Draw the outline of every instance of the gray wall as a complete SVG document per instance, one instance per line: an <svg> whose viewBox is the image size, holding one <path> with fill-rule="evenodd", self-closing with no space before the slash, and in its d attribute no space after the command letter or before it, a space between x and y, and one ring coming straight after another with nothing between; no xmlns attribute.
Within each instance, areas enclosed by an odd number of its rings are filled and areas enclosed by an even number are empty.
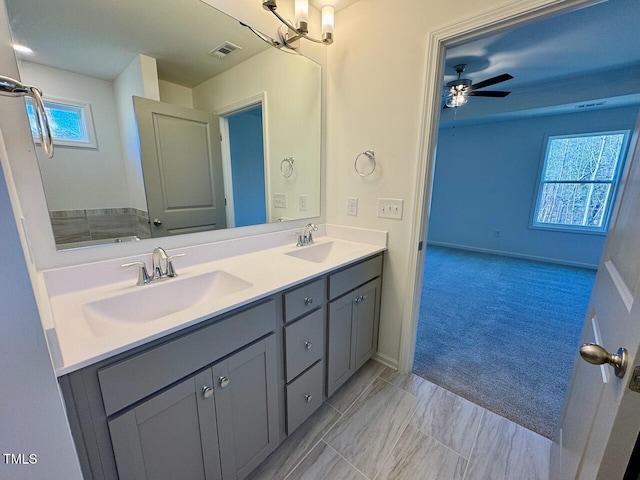
<svg viewBox="0 0 640 480"><path fill-rule="evenodd" d="M0 264L3 270L0 279L0 455L0 478L16 480L27 479L58 479L73 480L82 478L72 441L57 383L47 349L13 215L5 181L4 171L0 170ZM36 463L15 465L7 461L4 454L25 454L27 463L29 454L35 454ZM5 148L0 140L0 150Z"/></svg>
<svg viewBox="0 0 640 480"><path fill-rule="evenodd" d="M441 129L438 138L434 185L428 236L430 242L532 258L546 259L563 263L597 267L606 236L534 229L529 228L537 188L538 174L548 135L560 135L611 130L633 129L638 113L638 106L588 112L511 120ZM495 230L500 231L500 237L495 236Z"/></svg>

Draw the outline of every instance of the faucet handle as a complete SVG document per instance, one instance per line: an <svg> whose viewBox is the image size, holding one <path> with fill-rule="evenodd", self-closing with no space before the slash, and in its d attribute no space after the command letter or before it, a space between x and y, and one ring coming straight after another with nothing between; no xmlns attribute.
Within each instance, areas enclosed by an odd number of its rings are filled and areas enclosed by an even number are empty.
<svg viewBox="0 0 640 480"><path fill-rule="evenodd" d="M166 276L171 277L177 277L178 275L175 270L173 266L172 260L175 258L181 257L185 256L185 253L179 253L167 257L166 262L167 260L167 269Z"/></svg>
<svg viewBox="0 0 640 480"><path fill-rule="evenodd" d="M136 285L140 286L150 283L152 279L147 270L145 262L137 261L139 262L133 262L122 264L121 267L127 267L138 266L139 268L138 275L138 279Z"/></svg>

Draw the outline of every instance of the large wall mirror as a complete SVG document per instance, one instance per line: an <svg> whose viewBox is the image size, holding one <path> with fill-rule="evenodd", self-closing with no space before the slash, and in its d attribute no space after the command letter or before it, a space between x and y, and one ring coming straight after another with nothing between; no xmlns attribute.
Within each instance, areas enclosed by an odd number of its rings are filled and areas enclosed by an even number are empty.
<svg viewBox="0 0 640 480"><path fill-rule="evenodd" d="M57 250L62 249L315 217L320 216L321 96L321 66L297 53L272 48L240 23L199 0L147 0L102 2L82 0L6 0L13 41L32 50L17 54L22 82L40 86L54 131L55 156L51 160L38 152L38 161Z"/></svg>

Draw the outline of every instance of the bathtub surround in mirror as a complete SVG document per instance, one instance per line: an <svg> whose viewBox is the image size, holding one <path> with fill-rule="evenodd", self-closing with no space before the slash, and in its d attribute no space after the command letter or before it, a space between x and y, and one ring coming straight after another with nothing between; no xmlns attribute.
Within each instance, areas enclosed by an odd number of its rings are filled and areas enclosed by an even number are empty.
<svg viewBox="0 0 640 480"><path fill-rule="evenodd" d="M320 214L321 66L302 56L271 48L236 21L200 1L143 0L128 4L61 0L43 3L36 0L7 0L14 41L31 46L34 54L18 54L21 80L40 86L48 99L62 105L89 105L85 112L91 122L94 145L58 143L54 160L37 154L52 227L58 249L206 230L208 222L199 220L173 228L162 228L153 221L165 222L182 204L184 195L194 197L193 211L206 209L207 197L194 195L193 182L183 173L197 165L210 169L199 177L211 177L217 170L211 162L221 162L223 182L211 182L214 189L225 191L214 206L225 219L209 222L214 229L315 217ZM174 164L159 175L160 193L150 184L141 154L138 122L133 105L133 96L196 112L205 112L213 118L207 129L209 159L202 156L204 149L184 147L172 153ZM296 158L296 173L287 179L280 174L280 162L289 156ZM150 206L149 197L160 198L159 207ZM170 161L166 150L159 150L161 161ZM182 145L191 145L189 135L187 131ZM37 19L48 18L45 26ZM163 124L156 115L152 122Z"/></svg>

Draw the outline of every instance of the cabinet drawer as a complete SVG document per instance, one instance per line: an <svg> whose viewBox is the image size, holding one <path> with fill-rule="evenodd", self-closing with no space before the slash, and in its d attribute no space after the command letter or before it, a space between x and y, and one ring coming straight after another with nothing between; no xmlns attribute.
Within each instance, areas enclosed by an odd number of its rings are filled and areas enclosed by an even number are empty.
<svg viewBox="0 0 640 480"><path fill-rule="evenodd" d="M316 410L320 407L323 401L322 397L323 363L324 362L320 361L300 377L286 387L287 409L287 434L290 434L301 424Z"/></svg>
<svg viewBox="0 0 640 480"><path fill-rule="evenodd" d="M382 274L382 254L353 266L329 276L329 300L336 298Z"/></svg>
<svg viewBox="0 0 640 480"><path fill-rule="evenodd" d="M305 370L316 361L322 358L324 347L324 309L320 309L310 314L298 321L285 327L285 350L286 382L290 381Z"/></svg>
<svg viewBox="0 0 640 480"><path fill-rule="evenodd" d="M324 296L324 279L321 279L304 285L284 294L284 304L285 322L289 322L322 304Z"/></svg>
<svg viewBox="0 0 640 480"><path fill-rule="evenodd" d="M233 352L274 330L276 326L276 317L274 300L267 302L226 318L218 322L135 356L97 371L106 414L108 416L138 401Z"/></svg>

